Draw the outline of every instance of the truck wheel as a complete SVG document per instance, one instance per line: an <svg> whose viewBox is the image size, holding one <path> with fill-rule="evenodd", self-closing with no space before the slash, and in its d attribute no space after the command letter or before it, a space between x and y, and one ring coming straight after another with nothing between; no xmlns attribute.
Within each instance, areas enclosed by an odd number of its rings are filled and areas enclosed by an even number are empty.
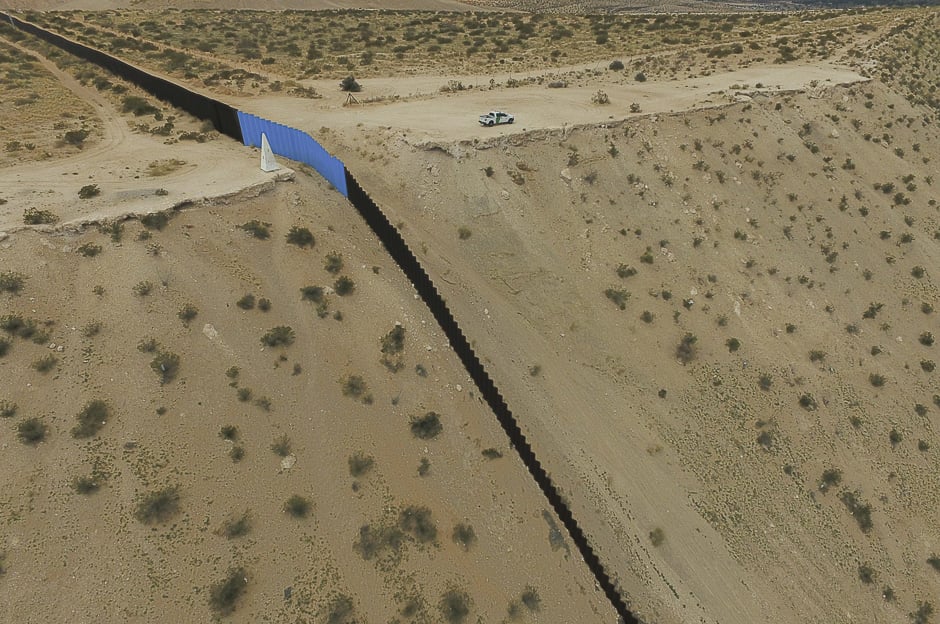
<svg viewBox="0 0 940 624"><path fill-rule="evenodd" d="M492 120L488 120L487 122L487 126L490 127L492 127L494 125L494 121Z"/></svg>
<svg viewBox="0 0 940 624"><path fill-rule="evenodd" d="M512 124L514 123L514 119L509 119L508 122L508 124Z"/></svg>

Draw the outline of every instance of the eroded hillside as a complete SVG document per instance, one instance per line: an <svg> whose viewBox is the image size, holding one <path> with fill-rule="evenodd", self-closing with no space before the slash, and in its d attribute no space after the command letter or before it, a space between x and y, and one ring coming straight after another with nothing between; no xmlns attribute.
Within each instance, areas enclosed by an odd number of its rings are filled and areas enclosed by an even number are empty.
<svg viewBox="0 0 940 624"><path fill-rule="evenodd" d="M207 621L220 615L247 622L270 621L612 621L610 609L486 406L481 402L429 313L349 205L319 181L303 176L260 197L184 211L167 222L161 214L72 236L22 231L2 243L0 366L2 489L0 511L0 612L19 621Z"/></svg>
<svg viewBox="0 0 940 624"><path fill-rule="evenodd" d="M341 154L403 228L455 307L538 451L543 454L645 622L901 621L925 608L938 593L936 510L938 457L936 351L940 232L934 164L939 156L932 111L916 108L878 82L784 94L756 94L737 105L566 131L538 132L431 150L415 149L393 130L371 138L399 156L374 163L378 152Z"/></svg>

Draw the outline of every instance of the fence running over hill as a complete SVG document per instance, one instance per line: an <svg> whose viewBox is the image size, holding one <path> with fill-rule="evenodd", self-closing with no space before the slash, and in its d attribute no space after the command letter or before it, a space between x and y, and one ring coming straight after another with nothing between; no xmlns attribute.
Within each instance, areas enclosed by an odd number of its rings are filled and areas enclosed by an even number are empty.
<svg viewBox="0 0 940 624"><path fill-rule="evenodd" d="M445 301L399 231L359 184L348 168L305 132L237 110L228 105L133 66L104 52L76 42L0 11L2 19L67 51L104 68L142 88L156 97L188 112L198 118L211 121L218 131L249 146L260 146L262 131L267 135L273 153L307 164L316 170L350 201L412 284L438 323L453 349L475 383L525 465L568 532L570 537L603 591L624 624L640 624L629 610L621 593L606 571L552 480L539 461L504 399L460 328Z"/></svg>

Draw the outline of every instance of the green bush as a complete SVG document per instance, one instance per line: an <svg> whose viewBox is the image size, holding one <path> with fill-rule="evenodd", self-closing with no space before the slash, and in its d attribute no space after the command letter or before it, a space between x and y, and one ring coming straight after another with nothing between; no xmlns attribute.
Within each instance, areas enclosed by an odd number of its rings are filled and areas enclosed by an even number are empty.
<svg viewBox="0 0 940 624"><path fill-rule="evenodd" d="M25 444L32 445L37 445L45 439L49 428L39 419L35 417L31 417L20 422L17 426L17 436L19 440Z"/></svg>
<svg viewBox="0 0 940 624"><path fill-rule="evenodd" d="M88 402L78 414L77 419L78 423L72 428L71 433L74 438L86 438L95 436L109 419L111 414L108 404L101 400L97 399Z"/></svg>
<svg viewBox="0 0 940 624"><path fill-rule="evenodd" d="M287 457L291 451L291 445L290 440L287 434L283 434L274 441L271 446L271 450L277 455L281 457Z"/></svg>
<svg viewBox="0 0 940 624"><path fill-rule="evenodd" d="M840 499L853 516L860 528L864 533L868 533L873 528L873 524L871 516L872 509L870 505L861 501L859 492L844 491L840 496Z"/></svg>
<svg viewBox="0 0 940 624"><path fill-rule="evenodd" d="M162 386L172 381L178 374L180 364L180 360L179 356L171 352L161 350L154 358L151 362L151 368L156 373L160 380Z"/></svg>
<svg viewBox="0 0 940 624"><path fill-rule="evenodd" d="M613 288L609 288L604 291L605 296L622 310L625 310L627 301L632 293L624 289Z"/></svg>
<svg viewBox="0 0 940 624"><path fill-rule="evenodd" d="M9 418L15 415L18 408L17 404L7 400L0 400L0 418Z"/></svg>
<svg viewBox="0 0 940 624"><path fill-rule="evenodd" d="M46 354L32 363L32 368L41 373L47 373L55 367L59 359L51 354Z"/></svg>
<svg viewBox="0 0 940 624"><path fill-rule="evenodd" d="M341 271L344 265L343 262L342 254L336 252L327 253L324 269L328 272L335 275Z"/></svg>
<svg viewBox="0 0 940 624"><path fill-rule="evenodd" d="M248 293L241 298L236 302L236 306L243 310L252 310L255 306L255 295Z"/></svg>
<svg viewBox="0 0 940 624"><path fill-rule="evenodd" d="M731 338L726 341L726 345L731 353L735 352L739 349L741 345L740 341L736 338Z"/></svg>
<svg viewBox="0 0 940 624"><path fill-rule="evenodd" d="M311 510L311 504L309 500L299 495L294 494L284 503L284 511L294 518L306 518L309 514Z"/></svg>
<svg viewBox="0 0 940 624"><path fill-rule="evenodd" d="M89 199L94 197L100 195L100 189L97 184L84 185L79 191L78 195L80 199Z"/></svg>
<svg viewBox="0 0 940 624"><path fill-rule="evenodd" d="M162 231L168 223L170 219L170 213L166 212L158 212L144 215L140 220L141 224L148 230L153 230Z"/></svg>
<svg viewBox="0 0 940 624"><path fill-rule="evenodd" d="M0 292L8 292L14 294L19 294L25 284L26 276L16 272L10 271L7 271L0 273Z"/></svg>
<svg viewBox="0 0 940 624"><path fill-rule="evenodd" d="M443 426L441 422L440 415L431 411L422 416L413 416L410 421L410 428L413 436L425 440L434 438L442 432Z"/></svg>
<svg viewBox="0 0 940 624"><path fill-rule="evenodd" d="M198 314L198 308L191 304L187 304L182 307L178 313L178 318L182 321L184 325L188 326L189 322L195 318Z"/></svg>
<svg viewBox="0 0 940 624"><path fill-rule="evenodd" d="M271 224L259 221L260 220L251 220L237 227L248 232L254 237L261 240L265 240L270 238L270 230Z"/></svg>
<svg viewBox="0 0 940 624"><path fill-rule="evenodd" d="M360 92L362 87L361 86L352 75L350 75L342 79L340 83L340 89L345 92Z"/></svg>
<svg viewBox="0 0 940 624"><path fill-rule="evenodd" d="M697 353L696 345L697 337L690 333L686 333L680 341L676 348L675 353L677 359L684 365L692 361L695 357Z"/></svg>
<svg viewBox="0 0 940 624"><path fill-rule="evenodd" d="M353 280L346 276L340 276L334 283L334 290L337 295L344 296L354 293L355 288L355 284Z"/></svg>
<svg viewBox="0 0 940 624"><path fill-rule="evenodd" d="M313 247L315 244L315 237L307 227L292 226L288 232L286 238L288 243L302 248L307 247Z"/></svg>
<svg viewBox="0 0 940 624"><path fill-rule="evenodd" d="M433 521L431 512L427 507L410 506L399 513L399 527L404 533L409 534L417 541L422 544L433 543L437 537L437 529Z"/></svg>
<svg viewBox="0 0 940 624"><path fill-rule="evenodd" d="M247 511L240 516L227 519L222 525L219 530L219 534L229 539L233 539L247 535L251 529L251 522L250 513Z"/></svg>
<svg viewBox="0 0 940 624"><path fill-rule="evenodd" d="M293 329L288 326L278 326L271 329L261 337L261 343L266 346L270 347L281 346L289 346L295 341L295 335Z"/></svg>
<svg viewBox="0 0 940 624"><path fill-rule="evenodd" d="M179 512L180 495L178 486L168 486L158 490L142 495L138 501L135 512L135 518L143 524L155 524L164 523Z"/></svg>
<svg viewBox="0 0 940 624"><path fill-rule="evenodd" d="M23 218L24 224L29 225L52 224L57 222L59 218L49 210L42 210L35 208L30 208L24 211Z"/></svg>
<svg viewBox="0 0 940 624"><path fill-rule="evenodd" d="M323 288L319 286L311 286L313 285L300 288L302 301L310 301L314 303L323 303L325 299L324 295L325 293Z"/></svg>
<svg viewBox="0 0 940 624"><path fill-rule="evenodd" d="M371 456L365 455L362 451L348 457L349 474L355 478L361 477L371 471L374 466L374 460Z"/></svg>
<svg viewBox="0 0 940 624"><path fill-rule="evenodd" d="M665 534L662 528L657 527L649 532L649 536L650 542L654 547L657 547L664 543L665 539Z"/></svg>
<svg viewBox="0 0 940 624"><path fill-rule="evenodd" d="M239 436L238 428L234 425L225 425L220 428L219 436L223 439L233 441L237 440Z"/></svg>
<svg viewBox="0 0 940 624"><path fill-rule="evenodd" d="M444 619L444 621L450 624L459 624L466 621L469 616L472 606L472 602L467 592L453 587L443 594L439 603L439 608Z"/></svg>
<svg viewBox="0 0 940 624"><path fill-rule="evenodd" d="M130 112L137 116L151 115L160 112L158 108L154 106L144 98L137 96L130 95L124 97L122 105L122 112L126 113Z"/></svg>
<svg viewBox="0 0 940 624"><path fill-rule="evenodd" d="M209 606L216 613L223 616L228 615L235 611L239 599L245 591L247 584L247 572L242 568L236 568L229 571L224 578L209 588Z"/></svg>
<svg viewBox="0 0 940 624"><path fill-rule="evenodd" d="M469 551L471 547L476 543L477 537L473 528L470 524L464 523L459 523L454 526L452 534L452 540L465 551Z"/></svg>
<svg viewBox="0 0 940 624"><path fill-rule="evenodd" d="M536 589L531 586L527 586L521 595L520 599L527 609L531 611L538 611L540 607L541 599Z"/></svg>

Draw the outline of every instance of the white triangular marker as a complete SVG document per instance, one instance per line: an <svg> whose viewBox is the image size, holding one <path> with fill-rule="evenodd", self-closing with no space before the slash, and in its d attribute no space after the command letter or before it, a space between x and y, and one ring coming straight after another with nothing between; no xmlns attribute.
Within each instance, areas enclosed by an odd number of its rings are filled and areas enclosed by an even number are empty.
<svg viewBox="0 0 940 624"><path fill-rule="evenodd" d="M261 170L267 172L275 171L280 168L276 161L275 157L265 134L262 132L261 139Z"/></svg>

